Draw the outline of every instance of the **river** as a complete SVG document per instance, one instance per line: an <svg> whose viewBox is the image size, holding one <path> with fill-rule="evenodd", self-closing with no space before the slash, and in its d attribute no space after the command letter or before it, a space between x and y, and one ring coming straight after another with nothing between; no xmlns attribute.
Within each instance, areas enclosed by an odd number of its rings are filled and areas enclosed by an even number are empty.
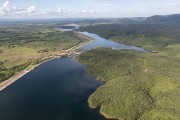
<svg viewBox="0 0 180 120"><path fill-rule="evenodd" d="M101 47L111 48L115 50L120 50L124 49L135 50L145 52L150 52L147 50L143 49L143 48L130 45L127 45L115 42L101 37L95 34L86 32L78 32L80 33L87 36L92 38L96 40L82 47L81 48L81 49L87 51L85 50L90 50L94 48Z"/></svg>
<svg viewBox="0 0 180 120"><path fill-rule="evenodd" d="M87 101L88 97L97 89L97 87L103 84L101 81L96 80L96 78L90 75L86 71L86 66L76 61L71 58L58 58L60 59L55 59L39 66L39 67L32 71L27 74L5 89L0 92L0 120L107 120L103 116L99 114L98 109L93 109L89 108ZM80 49L84 51L89 50L93 48L100 47L109 47L117 50L124 49L133 49L145 52L147 52L146 50L133 46L121 44L99 37L98 35L85 32L81 32L81 34L86 35L95 39L94 41L80 48Z"/></svg>

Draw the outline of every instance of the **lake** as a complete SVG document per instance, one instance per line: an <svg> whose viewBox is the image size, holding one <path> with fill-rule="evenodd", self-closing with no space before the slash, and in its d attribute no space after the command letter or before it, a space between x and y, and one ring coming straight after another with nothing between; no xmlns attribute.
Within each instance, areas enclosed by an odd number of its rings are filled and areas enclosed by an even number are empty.
<svg viewBox="0 0 180 120"><path fill-rule="evenodd" d="M86 66L76 61L71 58L59 58L48 62L41 65L37 68L27 74L5 89L0 92L0 119L3 120L107 120L103 116L99 114L98 109L93 109L89 108L87 101L89 96L101 85L104 84L100 81L96 80L97 79L86 72ZM88 44L80 48L80 49L84 51L92 49L98 47L109 47L117 50L124 49L132 49L147 52L147 51L141 48L133 46L116 43L100 37L98 35L85 32L80 33L86 35L95 39L95 41Z"/></svg>
<svg viewBox="0 0 180 120"><path fill-rule="evenodd" d="M91 93L94 92L97 87L103 83L96 80L96 78L88 74L85 69L85 66L80 63L69 58L64 58L60 59L56 59L41 65L37 68L24 76L4 90L0 94L0 119L3 120L105 120L98 112L98 110L93 110L88 107L87 100Z"/></svg>
<svg viewBox="0 0 180 120"><path fill-rule="evenodd" d="M86 51L87 50L91 50L93 48L102 47L111 48L115 50L120 50L124 49L135 50L145 52L150 52L147 50L143 49L143 48L130 45L127 45L115 42L101 37L95 34L87 32L78 32L80 33L87 36L92 38L96 40L82 47L81 48L81 49Z"/></svg>

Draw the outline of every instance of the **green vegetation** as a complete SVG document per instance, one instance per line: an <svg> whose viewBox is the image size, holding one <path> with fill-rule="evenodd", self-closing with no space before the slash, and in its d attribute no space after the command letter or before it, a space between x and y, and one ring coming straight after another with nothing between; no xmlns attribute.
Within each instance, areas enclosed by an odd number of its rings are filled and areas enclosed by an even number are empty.
<svg viewBox="0 0 180 120"><path fill-rule="evenodd" d="M131 44L137 46L141 46L146 49L147 49L167 55L171 57L175 57L179 59L180 59L180 33L180 25L178 24L144 24L124 25L114 24L111 24L107 25L101 25L93 26L81 27L82 32L83 31L86 31L100 35L102 37L113 40L113 41L127 44Z"/></svg>
<svg viewBox="0 0 180 120"><path fill-rule="evenodd" d="M50 25L34 23L35 24L26 23L22 23L24 24L1 24L0 27L0 82L7 79L13 75L17 72L24 70L27 67L32 64L40 63L42 60L55 55L62 51L63 50L68 49L86 40L78 36L73 32L60 32L53 29Z"/></svg>
<svg viewBox="0 0 180 120"><path fill-rule="evenodd" d="M109 49L101 48L89 51L79 56L79 60L84 63L88 65L87 70L92 74L98 77L98 79L105 81L105 84L98 88L96 92L91 95L88 101L90 106L93 108L101 107L100 108L101 113L108 117L113 118L117 118L120 120L180 120L180 102L179 104L180 97L180 51L180 38L179 40L180 27L179 25L171 24L159 24L153 25L153 24L119 25L114 25L102 25L82 27L81 30L90 32L95 33L101 36L112 40L118 42L140 46L153 51L159 52L155 54L127 50L117 51Z"/></svg>
<svg viewBox="0 0 180 120"><path fill-rule="evenodd" d="M179 104L180 97L179 90L180 92L180 62L176 60L163 56L157 54L137 52L138 51L127 51L129 50L116 51L110 49L100 48L98 49L92 50L79 56L79 60L84 63L89 65L88 66L87 70L94 75L106 82L105 84L98 88L96 92L92 94L88 101L90 106L93 108L100 107L100 111L108 117L129 120L180 120L180 102Z"/></svg>

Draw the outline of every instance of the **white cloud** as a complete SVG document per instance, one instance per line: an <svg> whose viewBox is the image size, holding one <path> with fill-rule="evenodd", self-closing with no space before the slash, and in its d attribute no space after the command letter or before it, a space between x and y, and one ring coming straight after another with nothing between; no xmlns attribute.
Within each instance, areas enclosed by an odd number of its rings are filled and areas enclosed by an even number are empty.
<svg viewBox="0 0 180 120"><path fill-rule="evenodd" d="M36 7L33 5L31 6L26 9L27 11L27 13L35 13L36 11Z"/></svg>
<svg viewBox="0 0 180 120"><path fill-rule="evenodd" d="M89 11L85 10L80 11L83 13L87 13Z"/></svg>
<svg viewBox="0 0 180 120"><path fill-rule="evenodd" d="M4 10L3 12L0 8L0 16L3 15L4 15Z"/></svg>
<svg viewBox="0 0 180 120"><path fill-rule="evenodd" d="M35 5L30 5L29 7L25 8L19 8L14 5L13 5L8 1L4 2L1 6L0 4L0 16L9 17L15 17L20 18L37 16L40 17L44 17L46 16L51 17L49 16L56 17L78 17L93 16L97 15L97 12L93 9L89 8L80 10L64 10L60 8L60 7L55 10L48 9L38 10Z"/></svg>
<svg viewBox="0 0 180 120"><path fill-rule="evenodd" d="M6 1L2 6L1 9L5 11L6 12L12 12L17 9L16 6L11 5L9 2L10 1Z"/></svg>
<svg viewBox="0 0 180 120"><path fill-rule="evenodd" d="M1 7L0 5L0 15L5 15L3 14L13 12L17 10L16 6L11 5L9 2L10 1L6 1Z"/></svg>
<svg viewBox="0 0 180 120"><path fill-rule="evenodd" d="M24 9L19 9L13 12L17 15L31 15L37 12L36 7L33 5L29 6L28 8Z"/></svg>
<svg viewBox="0 0 180 120"><path fill-rule="evenodd" d="M30 15L34 13L36 13L36 7L33 5L30 6L24 9L20 9L13 5L11 5L9 1L6 1L6 2L1 5L3 6L0 6L0 15L4 15L8 16L9 14L9 16L14 15Z"/></svg>
<svg viewBox="0 0 180 120"><path fill-rule="evenodd" d="M58 10L57 11L53 11L49 9L41 10L40 11L38 10L37 9L35 5L32 5L26 8L18 8L15 6L9 3L11 2L7 1L1 5L0 8L0 16L40 16L51 15L55 15L55 14L57 15L64 12L63 11L61 8L56 9Z"/></svg>
<svg viewBox="0 0 180 120"><path fill-rule="evenodd" d="M60 13L62 13L63 12L61 8L58 8L57 12Z"/></svg>
<svg viewBox="0 0 180 120"><path fill-rule="evenodd" d="M86 10L87 9L82 10L78 12L78 11L74 13L78 13L77 14L79 13L86 14L91 14L95 13L95 10L89 9Z"/></svg>
<svg viewBox="0 0 180 120"><path fill-rule="evenodd" d="M88 11L91 13L95 13L95 11L93 10Z"/></svg>

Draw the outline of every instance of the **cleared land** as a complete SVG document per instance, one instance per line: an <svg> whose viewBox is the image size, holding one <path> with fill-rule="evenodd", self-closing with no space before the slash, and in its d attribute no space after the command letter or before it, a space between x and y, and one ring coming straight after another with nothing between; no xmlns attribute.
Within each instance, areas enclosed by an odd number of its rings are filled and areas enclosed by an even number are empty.
<svg viewBox="0 0 180 120"><path fill-rule="evenodd" d="M109 49L101 48L89 51L79 56L79 61L88 65L87 69L89 73L93 74L106 83L98 88L96 92L91 95L88 101L90 106L94 108L100 107L100 112L107 117L112 118L116 118L120 120L180 120L180 102L179 104L180 96L180 57L180 43L179 34L180 28L177 26L171 26L135 25L99 25L97 26L92 26L81 28L87 31L96 33L103 37L110 38L115 41L119 42L123 42L128 44L132 44L144 47L157 52L156 54L152 53L146 53L135 51L125 50L121 51L117 51Z"/></svg>
<svg viewBox="0 0 180 120"><path fill-rule="evenodd" d="M55 56L59 56L62 53L71 48L78 45L87 41L85 38L73 32L63 32L57 31L50 27L51 26L36 24L14 24L12 25L0 25L0 82L6 80L17 73L27 68L28 66L33 66L43 61L51 58Z"/></svg>

